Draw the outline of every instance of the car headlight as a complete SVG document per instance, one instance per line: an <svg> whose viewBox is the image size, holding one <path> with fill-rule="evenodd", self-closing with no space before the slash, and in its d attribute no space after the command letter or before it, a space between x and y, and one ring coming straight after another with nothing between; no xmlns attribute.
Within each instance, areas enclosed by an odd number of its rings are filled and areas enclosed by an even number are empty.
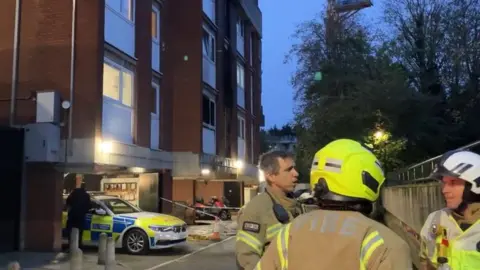
<svg viewBox="0 0 480 270"><path fill-rule="evenodd" d="M171 226L149 226L150 229L157 232L168 232L173 230L173 227Z"/></svg>

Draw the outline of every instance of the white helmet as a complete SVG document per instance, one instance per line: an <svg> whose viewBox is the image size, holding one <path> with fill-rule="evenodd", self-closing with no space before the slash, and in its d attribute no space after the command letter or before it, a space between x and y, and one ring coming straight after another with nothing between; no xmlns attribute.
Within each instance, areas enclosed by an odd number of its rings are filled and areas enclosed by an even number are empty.
<svg viewBox="0 0 480 270"><path fill-rule="evenodd" d="M470 151L463 150L459 151L451 151L446 153L441 157L437 166L430 177L440 180L444 176L448 176L457 178L466 181L467 183L464 194L464 201L469 202L467 192L474 193L470 195L480 195L480 155L477 154Z"/></svg>

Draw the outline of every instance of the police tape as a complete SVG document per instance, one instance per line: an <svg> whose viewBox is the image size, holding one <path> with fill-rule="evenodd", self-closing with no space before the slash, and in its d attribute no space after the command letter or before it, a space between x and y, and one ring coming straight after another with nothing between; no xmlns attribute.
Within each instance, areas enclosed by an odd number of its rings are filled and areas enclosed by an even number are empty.
<svg viewBox="0 0 480 270"><path fill-rule="evenodd" d="M205 212L203 209L207 209L232 210L239 210L242 208L234 207L223 207L205 206L199 207L200 209L176 202L162 197L158 197L162 200L184 208L192 210L203 215L209 216L215 218L219 218L216 215Z"/></svg>

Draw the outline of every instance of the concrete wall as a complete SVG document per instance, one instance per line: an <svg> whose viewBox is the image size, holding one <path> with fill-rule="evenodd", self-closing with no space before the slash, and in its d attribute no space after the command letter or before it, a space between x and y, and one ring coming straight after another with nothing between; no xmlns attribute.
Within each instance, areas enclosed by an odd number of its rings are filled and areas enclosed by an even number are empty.
<svg viewBox="0 0 480 270"><path fill-rule="evenodd" d="M419 233L426 219L431 212L445 207L444 200L438 183L429 183L425 184L405 185L399 186L387 187L383 190L382 195L383 205L386 211L392 214L415 231Z"/></svg>
<svg viewBox="0 0 480 270"><path fill-rule="evenodd" d="M382 192L382 199L385 212L383 218L384 224L395 232L406 241L410 248L414 265L419 269L419 259L420 241L419 234L424 223L429 214L445 206L439 183L427 183L425 184L417 184L394 186L384 188Z"/></svg>

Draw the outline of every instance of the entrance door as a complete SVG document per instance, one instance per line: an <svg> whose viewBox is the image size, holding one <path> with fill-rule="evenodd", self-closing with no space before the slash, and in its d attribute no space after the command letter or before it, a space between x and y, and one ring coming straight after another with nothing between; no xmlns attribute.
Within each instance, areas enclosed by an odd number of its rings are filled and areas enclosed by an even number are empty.
<svg viewBox="0 0 480 270"><path fill-rule="evenodd" d="M224 182L224 195L227 199L229 201L229 205L227 206L234 207L241 207L241 183L232 181L230 182Z"/></svg>
<svg viewBox="0 0 480 270"><path fill-rule="evenodd" d="M1 187L2 193L0 197L0 205L2 205L2 213L0 216L0 231L2 235L0 243L0 252L6 252L18 250L19 246L19 231L21 204L21 186L23 169L24 131L21 129L15 129L7 127L0 127L0 171L2 175Z"/></svg>

